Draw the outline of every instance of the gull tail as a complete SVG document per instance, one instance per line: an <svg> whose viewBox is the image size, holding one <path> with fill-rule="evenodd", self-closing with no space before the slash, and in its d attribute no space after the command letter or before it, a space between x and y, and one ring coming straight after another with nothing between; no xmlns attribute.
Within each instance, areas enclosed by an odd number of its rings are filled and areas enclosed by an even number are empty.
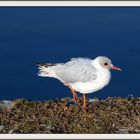
<svg viewBox="0 0 140 140"><path fill-rule="evenodd" d="M56 64L48 63L43 63L45 64L41 63L36 63L36 65L37 65L39 69L38 76L45 77L55 77L55 74L52 67L55 66L56 66Z"/></svg>

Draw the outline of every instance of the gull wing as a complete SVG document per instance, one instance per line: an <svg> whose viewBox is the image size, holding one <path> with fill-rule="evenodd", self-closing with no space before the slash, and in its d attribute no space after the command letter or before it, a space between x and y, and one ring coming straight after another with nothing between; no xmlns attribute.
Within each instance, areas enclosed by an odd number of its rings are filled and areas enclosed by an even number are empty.
<svg viewBox="0 0 140 140"><path fill-rule="evenodd" d="M72 60L64 64L59 64L53 67L54 71L58 77L62 80L66 82L72 83L79 82L86 82L92 80L96 80L97 76L97 72L96 70L91 63L92 60L91 59L83 58L72 58L74 59L70 59Z"/></svg>

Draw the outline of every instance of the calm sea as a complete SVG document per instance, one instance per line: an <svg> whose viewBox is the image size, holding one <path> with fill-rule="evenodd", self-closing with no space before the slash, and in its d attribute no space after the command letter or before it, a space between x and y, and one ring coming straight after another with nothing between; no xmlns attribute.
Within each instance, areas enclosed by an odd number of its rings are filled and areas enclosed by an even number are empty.
<svg viewBox="0 0 140 140"><path fill-rule="evenodd" d="M134 95L134 97L139 97L140 93L140 20L140 8L123 7L119 8L113 7L112 8L106 7L91 7L87 8L83 7L44 7L40 8L36 7L32 8L31 7L25 8L21 7L17 8L0 7L0 100L6 99L7 100L19 98L24 98L34 100L45 100L70 96L73 97L68 88L57 80L49 78L37 77L37 68L35 65L36 62L51 62L49 63L65 62L74 57L85 57L94 58L99 55L108 56L112 61L114 65L121 67L123 71L121 72L116 71L112 73L112 78L110 84L102 90L88 96L92 98L96 97L101 98L105 98L109 96L118 96L127 97L129 93Z"/></svg>

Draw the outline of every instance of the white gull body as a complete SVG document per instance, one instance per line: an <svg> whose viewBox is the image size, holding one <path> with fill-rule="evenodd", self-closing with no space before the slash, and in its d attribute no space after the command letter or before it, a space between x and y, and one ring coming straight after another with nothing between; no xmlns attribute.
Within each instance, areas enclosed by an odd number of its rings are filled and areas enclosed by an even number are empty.
<svg viewBox="0 0 140 140"><path fill-rule="evenodd" d="M47 77L51 77L55 78L59 80L65 85L67 84L65 83L69 83L74 90L84 94L92 93L97 91L108 85L109 82L111 77L110 69L103 65L107 60L107 62L110 68L111 67L113 66L111 62L111 60L106 57L105 57L100 56L93 60L88 58L73 58L69 61L66 63L60 63L53 65L49 65L48 67L48 64L40 65L39 68L40 70L38 75L40 76Z"/></svg>

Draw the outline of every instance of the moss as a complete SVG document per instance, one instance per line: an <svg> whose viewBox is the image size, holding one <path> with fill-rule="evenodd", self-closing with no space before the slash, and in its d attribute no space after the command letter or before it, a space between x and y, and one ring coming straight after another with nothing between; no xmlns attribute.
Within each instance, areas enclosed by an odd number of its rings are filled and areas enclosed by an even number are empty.
<svg viewBox="0 0 140 140"><path fill-rule="evenodd" d="M10 110L4 109L0 110L0 126L4 126L0 133L57 133L93 133L118 133L120 129L127 129L129 133L133 133L137 132L140 133L140 98L135 99L131 99L118 97L109 97L105 100L103 100L88 102L87 107L87 112L84 112L82 108L82 101L81 97L76 105L70 98L57 99L44 102L40 102L30 101L22 99L18 99L13 101L14 105Z"/></svg>

